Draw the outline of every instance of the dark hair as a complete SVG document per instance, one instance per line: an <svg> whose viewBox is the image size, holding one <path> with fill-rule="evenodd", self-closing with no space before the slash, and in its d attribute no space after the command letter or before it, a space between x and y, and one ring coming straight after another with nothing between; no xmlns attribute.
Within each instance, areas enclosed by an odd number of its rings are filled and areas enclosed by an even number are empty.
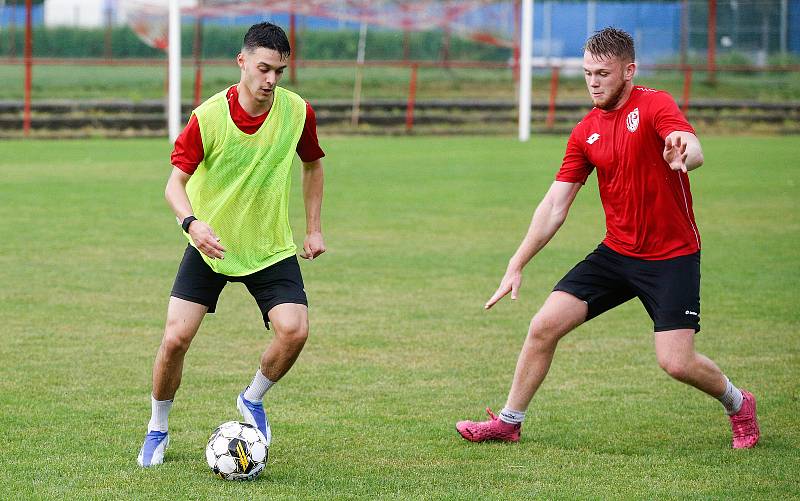
<svg viewBox="0 0 800 501"><path fill-rule="evenodd" d="M634 42L631 36L627 32L611 27L607 27L594 33L587 41L583 49L595 56L607 57L611 56L616 57L625 62L635 62L635 55Z"/></svg>
<svg viewBox="0 0 800 501"><path fill-rule="evenodd" d="M282 60L286 59L290 54L291 50L289 42L285 32L282 28L274 24L267 22L263 22L251 26L244 37L243 44L243 49L252 52L261 47L277 51L280 55Z"/></svg>

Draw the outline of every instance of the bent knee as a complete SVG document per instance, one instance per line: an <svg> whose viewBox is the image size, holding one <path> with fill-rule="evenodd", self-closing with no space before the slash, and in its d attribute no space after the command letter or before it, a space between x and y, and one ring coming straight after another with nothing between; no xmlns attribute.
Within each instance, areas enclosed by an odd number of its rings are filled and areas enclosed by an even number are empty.
<svg viewBox="0 0 800 501"><path fill-rule="evenodd" d="M528 340L549 343L556 343L566 332L560 327L560 323L557 318L547 315L537 314L532 318L530 325L528 335Z"/></svg>
<svg viewBox="0 0 800 501"><path fill-rule="evenodd" d="M275 334L286 342L293 344L304 344L308 337L309 329L307 320L298 318L288 321L280 321L282 322L272 324Z"/></svg>
<svg viewBox="0 0 800 501"><path fill-rule="evenodd" d="M682 381L688 378L689 370L689 366L687 362L678 358L664 358L659 360L659 365L663 371L673 378Z"/></svg>
<svg viewBox="0 0 800 501"><path fill-rule="evenodd" d="M170 330L168 327L162 340L162 349L170 354L182 354L188 351L191 341L191 336L188 336L176 330Z"/></svg>

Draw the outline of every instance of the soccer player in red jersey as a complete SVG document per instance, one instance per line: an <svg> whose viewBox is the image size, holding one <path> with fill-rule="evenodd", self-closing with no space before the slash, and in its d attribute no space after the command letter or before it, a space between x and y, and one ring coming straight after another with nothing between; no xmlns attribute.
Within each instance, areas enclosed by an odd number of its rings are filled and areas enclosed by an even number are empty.
<svg viewBox="0 0 800 501"><path fill-rule="evenodd" d="M485 305L487 310L509 293L516 300L521 284L523 267L548 243L566 219L570 206L592 170L596 170L602 204L605 212L607 232L604 241L560 280L533 319L520 354L506 405L497 417L488 409L489 421L459 421L455 427L464 439L475 442L491 440L518 442L522 425L528 405L546 376L559 340L579 325L637 296L654 322L655 353L661 368L674 378L720 400L731 420L734 448L751 448L760 437L754 395L733 385L712 360L694 350L694 336L699 330L700 238L693 214L688 172L703 164L702 148L692 128L668 93L632 85L636 66L633 40L626 32L608 27L591 36L586 43L583 62L585 78L594 107L571 132L561 168L550 188L535 211L526 236L510 260L499 287Z"/></svg>

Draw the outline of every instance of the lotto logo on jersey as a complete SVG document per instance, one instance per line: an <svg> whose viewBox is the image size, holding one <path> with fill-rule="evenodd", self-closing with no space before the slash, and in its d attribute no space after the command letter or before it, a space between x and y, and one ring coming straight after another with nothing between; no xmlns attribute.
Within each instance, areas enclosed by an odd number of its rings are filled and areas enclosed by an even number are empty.
<svg viewBox="0 0 800 501"><path fill-rule="evenodd" d="M639 111L636 107L632 112L628 114L626 121L627 129L632 133L636 131L638 127L639 123Z"/></svg>
<svg viewBox="0 0 800 501"><path fill-rule="evenodd" d="M600 134L596 133L592 133L587 139L587 143L591 145L592 144L597 141L600 137Z"/></svg>

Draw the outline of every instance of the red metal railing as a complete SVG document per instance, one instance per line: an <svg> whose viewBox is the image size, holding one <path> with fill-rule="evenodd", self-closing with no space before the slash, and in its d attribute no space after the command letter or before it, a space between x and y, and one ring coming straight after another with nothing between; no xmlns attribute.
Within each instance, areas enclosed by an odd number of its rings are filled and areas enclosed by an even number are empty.
<svg viewBox="0 0 800 501"><path fill-rule="evenodd" d="M26 38L25 50L22 58L0 58L0 65L25 65L25 83L23 121L23 133L28 136L30 129L32 71L34 66L39 65L114 66L164 66L166 76L167 58L142 58L120 59L94 58L60 58L32 57L32 41L29 34ZM789 72L800 73L800 65L754 66L750 65L682 64L641 64L639 70L648 70L679 71L683 73L683 82L680 106L684 114L689 110L693 75L698 71L713 74L724 72L753 73L772 72ZM443 68L442 61L420 60L375 60L364 62L362 66L376 68L409 68L409 80L406 115L406 131L412 131L414 123L414 109L419 85L418 80L418 69L423 68ZM203 75L201 66L230 66L234 64L233 59L202 59L200 54L195 53L193 60L189 59L182 61L185 66L194 65L194 100L196 105L200 101ZM546 123L548 128L552 128L555 121L556 100L558 93L561 70L566 68L579 69L577 65L536 65L537 69L550 69L551 73L549 95L549 103ZM514 72L517 68L514 62L460 61L451 60L447 62L447 68L473 68L507 70ZM305 60L297 59L292 66L298 68L355 67L357 62L349 60ZM26 18L26 33L28 33L30 20Z"/></svg>

